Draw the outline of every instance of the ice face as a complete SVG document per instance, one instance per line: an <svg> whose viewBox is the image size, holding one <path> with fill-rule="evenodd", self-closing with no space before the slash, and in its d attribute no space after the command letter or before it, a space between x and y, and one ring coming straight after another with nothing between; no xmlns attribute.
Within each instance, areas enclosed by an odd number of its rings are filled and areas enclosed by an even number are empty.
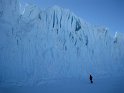
<svg viewBox="0 0 124 93"><path fill-rule="evenodd" d="M124 58L124 50L123 46L124 44L124 40L123 35L113 38L107 29L103 27L99 27L93 26L85 22L80 18L70 11L56 6L46 9L42 10L38 7L33 5L27 5L25 8L23 13L19 13L19 4L17 0L1 0L0 5L0 29L1 27L0 34L0 78L1 82L0 85L8 85L8 81L12 84L30 85L34 84L34 85L47 79L60 78L78 78L87 77L89 73L91 73L96 76L99 77L114 75L120 75L124 73L124 66L123 62ZM115 41L117 38L117 42Z"/></svg>
<svg viewBox="0 0 124 93"><path fill-rule="evenodd" d="M12 21L10 22L14 21L15 23L15 18L16 20L19 14L19 6L18 8L19 5L18 0L0 0L0 19L5 19L3 20L7 22L10 21L8 22ZM11 24L12 24L12 23L11 22Z"/></svg>

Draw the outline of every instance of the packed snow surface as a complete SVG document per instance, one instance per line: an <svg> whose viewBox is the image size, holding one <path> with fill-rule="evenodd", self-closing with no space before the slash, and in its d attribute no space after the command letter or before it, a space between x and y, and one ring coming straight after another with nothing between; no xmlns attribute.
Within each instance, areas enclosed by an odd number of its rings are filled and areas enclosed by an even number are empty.
<svg viewBox="0 0 124 93"><path fill-rule="evenodd" d="M77 79L64 79L52 80L48 81L45 83L39 86L31 87L27 86L29 87L19 86L13 87L5 88L7 87L1 88L1 89L0 93L124 93L124 89L123 87L124 81L123 79L113 78L112 79L108 78L107 79L101 78L103 79L98 79L94 80L94 82L92 85L86 78L85 80Z"/></svg>

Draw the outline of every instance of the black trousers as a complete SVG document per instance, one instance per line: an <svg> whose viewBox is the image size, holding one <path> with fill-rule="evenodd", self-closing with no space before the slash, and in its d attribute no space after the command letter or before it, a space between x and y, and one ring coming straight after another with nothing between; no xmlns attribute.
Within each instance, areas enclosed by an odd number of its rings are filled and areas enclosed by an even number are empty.
<svg viewBox="0 0 124 93"><path fill-rule="evenodd" d="M90 79L91 83L93 83L92 79L91 81Z"/></svg>

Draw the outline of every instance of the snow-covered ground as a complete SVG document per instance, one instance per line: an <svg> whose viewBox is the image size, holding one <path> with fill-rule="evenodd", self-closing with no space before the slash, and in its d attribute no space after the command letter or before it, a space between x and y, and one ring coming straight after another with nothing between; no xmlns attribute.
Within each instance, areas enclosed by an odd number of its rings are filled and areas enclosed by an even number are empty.
<svg viewBox="0 0 124 93"><path fill-rule="evenodd" d="M17 86L0 88L0 93L124 93L124 82L123 77L119 78L114 78L110 77L112 78L107 78L95 79L93 84L92 85L88 79L60 79L50 80L45 82L39 86L30 86L32 87L27 86L23 87L25 86Z"/></svg>

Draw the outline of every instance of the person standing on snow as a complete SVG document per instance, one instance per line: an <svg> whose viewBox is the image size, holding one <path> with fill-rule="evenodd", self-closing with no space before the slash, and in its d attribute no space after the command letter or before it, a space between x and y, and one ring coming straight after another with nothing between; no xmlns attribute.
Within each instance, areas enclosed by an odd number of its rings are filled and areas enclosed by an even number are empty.
<svg viewBox="0 0 124 93"><path fill-rule="evenodd" d="M93 83L92 79L93 79L92 75L90 74L89 80L90 78L91 83Z"/></svg>

